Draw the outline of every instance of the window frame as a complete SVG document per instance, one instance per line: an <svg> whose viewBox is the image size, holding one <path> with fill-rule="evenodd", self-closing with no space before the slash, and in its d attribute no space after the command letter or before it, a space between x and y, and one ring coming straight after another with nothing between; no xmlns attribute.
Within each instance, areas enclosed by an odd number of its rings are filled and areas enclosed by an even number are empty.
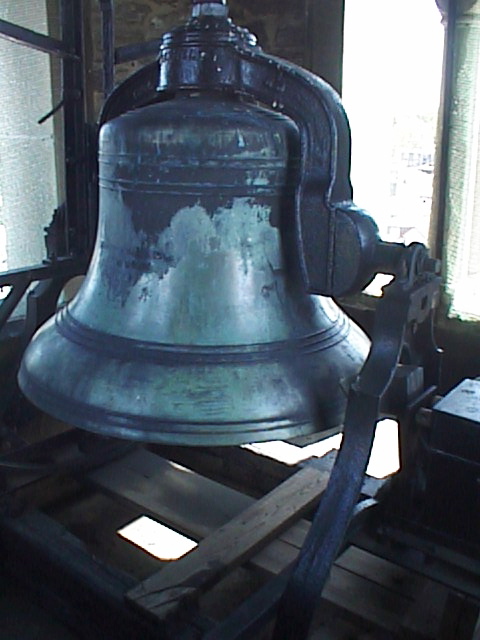
<svg viewBox="0 0 480 640"><path fill-rule="evenodd" d="M57 290L60 281L64 283L74 276L84 273L91 247L95 226L95 217L92 181L88 179L94 162L91 152L91 130L85 119L84 33L83 3L59 0L59 8L62 39L54 38L0 19L0 37L16 44L40 51L61 60L62 97L60 102L46 117L51 116L62 107L64 116L64 150L65 200L52 214L52 221L46 230L45 245L45 260L41 263L0 272L0 287L10 287L10 291L0 305L0 331L2 331L25 294L34 282L52 282ZM48 313L45 309L36 320L32 315L38 312L38 304L29 305L27 300L27 327L37 326Z"/></svg>

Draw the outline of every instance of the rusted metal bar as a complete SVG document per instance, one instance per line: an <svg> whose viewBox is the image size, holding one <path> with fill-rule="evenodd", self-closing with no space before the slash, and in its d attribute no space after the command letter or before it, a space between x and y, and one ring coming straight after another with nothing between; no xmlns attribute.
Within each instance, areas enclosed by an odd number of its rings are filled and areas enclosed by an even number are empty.
<svg viewBox="0 0 480 640"><path fill-rule="evenodd" d="M113 0L99 0L102 17L102 36L103 58L103 85L105 99L114 88L114 75L115 57L114 42L115 38L114 33L114 11Z"/></svg>
<svg viewBox="0 0 480 640"><path fill-rule="evenodd" d="M7 40L47 53L59 56L63 58L68 58L78 60L79 56L68 48L62 41L56 39L9 22L4 20L0 20L0 37Z"/></svg>
<svg viewBox="0 0 480 640"><path fill-rule="evenodd" d="M149 40L149 41L126 45L116 48L115 51L114 58L115 64L119 64L136 60L149 56L157 54L160 46L160 38Z"/></svg>

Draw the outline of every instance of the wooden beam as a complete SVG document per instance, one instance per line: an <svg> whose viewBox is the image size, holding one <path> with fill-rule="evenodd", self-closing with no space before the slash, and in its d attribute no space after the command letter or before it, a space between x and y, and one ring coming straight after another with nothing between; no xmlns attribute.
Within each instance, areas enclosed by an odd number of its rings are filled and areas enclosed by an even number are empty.
<svg viewBox="0 0 480 640"><path fill-rule="evenodd" d="M239 492L202 476L145 450L138 450L119 460L90 473L87 479L94 487L122 500L140 513L149 515L180 532L196 540L202 539L238 515L246 508L255 503L254 499ZM258 552L251 560L254 567L266 576L270 576L280 572L288 563L294 560L309 528L309 522L301 519Z"/></svg>
<svg viewBox="0 0 480 640"><path fill-rule="evenodd" d="M202 540L196 549L161 570L130 591L126 596L130 601L159 620L164 620L177 611L183 601L194 595L198 595L220 579L229 571L252 557L255 553L301 517L317 503L328 482L328 474L306 466L263 498L255 502L238 516Z"/></svg>
<svg viewBox="0 0 480 640"><path fill-rule="evenodd" d="M92 640L102 640L113 638L117 640L128 640L139 637L146 640L161 640L165 636L124 604L124 593L134 582L129 576L104 564L90 553L86 547L63 527L42 513L33 511L16 518L10 517L0 518L0 542L3 551L2 568L35 595L40 605L54 612L54 615L82 637Z"/></svg>
<svg viewBox="0 0 480 640"><path fill-rule="evenodd" d="M344 0L307 0L307 65L310 70L324 79L340 93L342 88L343 48Z"/></svg>
<svg viewBox="0 0 480 640"><path fill-rule="evenodd" d="M296 471L295 467L265 456L244 447L187 447L165 446L153 444L148 446L149 451L185 466L203 476L209 478L253 497L258 498L267 493L290 476Z"/></svg>
<svg viewBox="0 0 480 640"><path fill-rule="evenodd" d="M198 540L205 536L209 540L218 528L240 516L242 510L255 503L254 499L159 457L148 451L137 451L120 460L90 474L89 479L96 487L126 502L141 513L147 513ZM335 563L321 600L330 609L357 622L364 621L393 638L418 626L412 606L424 589L425 579L387 561L357 548L349 548ZM295 560L309 527L308 521L301 519L252 555L247 564L266 578L278 575ZM203 574L198 581L192 572L208 569L207 564L216 551L213 547L211 557L202 556L200 560L189 559L187 569L176 569L183 560L171 563L162 579L168 580L166 589L187 577L200 591L209 585L210 578ZM433 606L429 622L433 634L422 636L432 640L438 628L440 611ZM183 589L180 584L179 595L197 595L196 589ZM226 623L226 638L236 623L229 619ZM217 538L217 548L222 549L223 535ZM219 574L231 568L221 565ZM328 474L330 465L326 463L324 471ZM234 564L238 561L232 548ZM365 493L369 494L367 478ZM147 608L150 616L158 617ZM230 559L221 557L226 564ZM163 569L152 578L164 573ZM320 460L311 464L322 464Z"/></svg>
<svg viewBox="0 0 480 640"><path fill-rule="evenodd" d="M229 490L220 484L196 474L189 470L147 451L140 449L124 457L89 474L88 480L98 487L140 508L142 511L160 518L162 522L197 540L208 535L234 517L253 502L252 498L233 490Z"/></svg>

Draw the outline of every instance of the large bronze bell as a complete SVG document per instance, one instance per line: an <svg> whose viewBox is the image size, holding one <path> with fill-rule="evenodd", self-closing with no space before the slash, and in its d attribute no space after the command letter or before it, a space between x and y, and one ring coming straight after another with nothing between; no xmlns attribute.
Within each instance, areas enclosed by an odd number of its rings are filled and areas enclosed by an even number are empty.
<svg viewBox="0 0 480 640"><path fill-rule="evenodd" d="M100 215L96 245L86 279L76 297L39 330L26 351L18 377L25 395L43 410L74 425L106 435L171 444L194 445L221 445L290 438L342 424L347 388L363 363L370 342L330 298L307 294L302 277L294 199L301 170L301 143L297 125L290 119L233 92L181 86L172 99L134 109L109 121L101 129L99 156ZM224 18L196 16L195 29L201 30L201 20Z"/></svg>

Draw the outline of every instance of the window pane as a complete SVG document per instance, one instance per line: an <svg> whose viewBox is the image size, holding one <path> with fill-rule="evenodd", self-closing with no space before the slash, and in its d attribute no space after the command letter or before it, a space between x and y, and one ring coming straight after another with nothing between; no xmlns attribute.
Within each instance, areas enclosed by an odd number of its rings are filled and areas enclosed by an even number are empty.
<svg viewBox="0 0 480 640"><path fill-rule="evenodd" d="M52 95L54 82L52 78L50 56L0 38L0 94L2 98L2 107L0 111L0 260L2 270L16 268L40 262L45 258L44 237L44 227L50 222L54 208L58 206L59 198L56 174L55 131L58 127L58 121L51 118L42 124L38 124L39 120L52 109ZM47 31L48 19L45 0L36 0L28 3L15 0L2 0L2 17L8 15L9 20L18 23L28 16L28 27L38 31ZM57 64L56 73L60 70Z"/></svg>
<svg viewBox="0 0 480 640"><path fill-rule="evenodd" d="M371 213L378 225L383 239L398 242L420 241L427 244L432 197L434 152L441 83L444 32L440 14L433 0L346 0L343 87L343 101L352 128L352 180L355 202Z"/></svg>
<svg viewBox="0 0 480 640"><path fill-rule="evenodd" d="M480 320L480 101L478 96L480 88L480 2L476 2L467 15L460 16L456 24L452 109L450 115L450 148L448 156L448 173L446 209L447 223L446 243L447 291L451 298L450 314L468 320Z"/></svg>
<svg viewBox="0 0 480 640"><path fill-rule="evenodd" d="M50 35L60 38L59 29L59 23L58 0L0 0L0 19L10 22L45 35ZM45 21L46 5L49 13L49 19Z"/></svg>
<svg viewBox="0 0 480 640"><path fill-rule="evenodd" d="M169 561L178 559L194 549L198 545L196 542L165 525L147 516L142 516L121 528L117 533L122 537L160 560Z"/></svg>

